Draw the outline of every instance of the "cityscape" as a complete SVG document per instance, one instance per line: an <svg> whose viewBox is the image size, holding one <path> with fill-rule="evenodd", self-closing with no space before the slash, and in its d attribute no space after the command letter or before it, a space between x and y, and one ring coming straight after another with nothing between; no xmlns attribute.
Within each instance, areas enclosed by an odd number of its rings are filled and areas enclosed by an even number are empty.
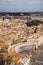
<svg viewBox="0 0 43 65"><path fill-rule="evenodd" d="M0 0L0 65L43 65L43 1L41 0Z"/></svg>

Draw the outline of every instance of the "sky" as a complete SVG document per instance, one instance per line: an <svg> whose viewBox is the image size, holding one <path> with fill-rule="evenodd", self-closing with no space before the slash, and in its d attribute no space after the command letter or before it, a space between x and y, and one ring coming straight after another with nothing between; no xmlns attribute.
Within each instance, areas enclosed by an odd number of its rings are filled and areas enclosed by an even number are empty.
<svg viewBox="0 0 43 65"><path fill-rule="evenodd" d="M0 0L0 12L43 12L43 0Z"/></svg>

